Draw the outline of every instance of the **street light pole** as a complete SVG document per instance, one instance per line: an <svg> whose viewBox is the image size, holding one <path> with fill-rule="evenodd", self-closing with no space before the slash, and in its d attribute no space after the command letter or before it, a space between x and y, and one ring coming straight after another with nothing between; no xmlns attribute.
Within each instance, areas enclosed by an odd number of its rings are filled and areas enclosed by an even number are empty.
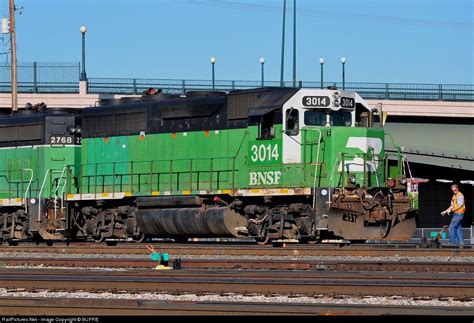
<svg viewBox="0 0 474 323"><path fill-rule="evenodd" d="M216 62L216 58L211 56L210 61L212 65L212 88L214 91L215 87L215 73L214 66Z"/></svg>
<svg viewBox="0 0 474 323"><path fill-rule="evenodd" d="M345 57L343 57L341 58L342 68L342 80L343 90L345 90L345 65L346 61L347 61Z"/></svg>
<svg viewBox="0 0 474 323"><path fill-rule="evenodd" d="M294 8L293 17L293 87L296 87L296 0L294 0L294 5L293 3Z"/></svg>
<svg viewBox="0 0 474 323"><path fill-rule="evenodd" d="M265 61L264 57L261 57L259 61L260 61L261 67L261 87L264 87L264 65Z"/></svg>
<svg viewBox="0 0 474 323"><path fill-rule="evenodd" d="M282 39L281 56L281 60L280 79L280 87L283 87L284 85L284 61L285 41L285 25L286 5L286 0L284 0L283 5L283 12L282 31Z"/></svg>
<svg viewBox="0 0 474 323"><path fill-rule="evenodd" d="M322 90L323 88L323 65L325 61L324 58L320 58L319 60L320 64L321 76L321 84L320 86Z"/></svg>
<svg viewBox="0 0 474 323"><path fill-rule="evenodd" d="M85 67L85 35L87 31L87 27L85 26L81 26L80 29L80 31L82 35L82 71L80 77L80 81L87 81L87 77Z"/></svg>

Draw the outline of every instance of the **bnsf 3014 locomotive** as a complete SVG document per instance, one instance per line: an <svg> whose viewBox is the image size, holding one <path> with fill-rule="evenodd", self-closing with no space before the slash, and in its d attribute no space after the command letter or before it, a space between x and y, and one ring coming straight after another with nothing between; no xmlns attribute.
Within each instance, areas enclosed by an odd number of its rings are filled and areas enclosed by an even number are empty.
<svg viewBox="0 0 474 323"><path fill-rule="evenodd" d="M409 239L414 234L416 210L410 207L401 153L389 157L384 150L385 134L373 111L357 93L331 89L262 88L225 92L190 92L184 97L161 94L102 102L99 107L86 108L76 112L48 109L42 112L29 111L0 118L0 227L2 240L13 241L30 238L52 241L85 239L98 241L121 239L140 241L148 237L171 238L181 241L196 237L226 237L253 238L260 243L285 239L313 242L332 237L354 240L380 239L399 240Z"/></svg>

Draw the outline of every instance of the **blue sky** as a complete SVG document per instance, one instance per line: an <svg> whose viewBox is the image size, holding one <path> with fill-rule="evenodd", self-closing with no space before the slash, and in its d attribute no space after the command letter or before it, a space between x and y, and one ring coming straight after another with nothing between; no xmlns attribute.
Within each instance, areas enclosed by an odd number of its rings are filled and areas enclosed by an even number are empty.
<svg viewBox="0 0 474 323"><path fill-rule="evenodd" d="M210 56L216 56L216 79L260 80L260 56L265 58L265 80L280 80L280 67L282 0L56 0L16 0L16 5L24 7L22 14L16 15L18 62L79 62L81 58L81 44L80 25L86 25L87 58L86 63L88 77L134 77L138 78L211 79ZM319 57L324 57L326 61L324 67L325 81L341 81L341 56L346 57L346 81L406 83L474 83L474 8L471 0L297 0L297 80L319 81L320 75ZM287 0L285 80L292 80L292 52L293 0ZM1 16L7 16L8 0L0 0ZM8 37L3 36L2 53L8 49ZM2 62L7 56L1 55Z"/></svg>

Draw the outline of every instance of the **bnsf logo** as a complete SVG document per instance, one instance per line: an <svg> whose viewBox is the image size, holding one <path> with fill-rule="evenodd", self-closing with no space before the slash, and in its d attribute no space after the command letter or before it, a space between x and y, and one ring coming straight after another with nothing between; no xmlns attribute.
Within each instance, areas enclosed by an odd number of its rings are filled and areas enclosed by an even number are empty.
<svg viewBox="0 0 474 323"><path fill-rule="evenodd" d="M268 171L266 172L250 172L249 175L250 180L249 181L249 185L253 186L258 185L275 185L280 183L280 179L282 174L281 171Z"/></svg>
<svg viewBox="0 0 474 323"><path fill-rule="evenodd" d="M377 155L382 151L383 145L381 138L361 137L349 137L345 148L355 148L364 153L367 153L369 149L373 150L372 160L366 160L365 162L368 172L375 172L379 166L379 158ZM346 160L344 164L345 168L350 172L360 172L364 171L364 159L360 157L355 157L351 160ZM338 168L339 171L342 171L342 161L341 161Z"/></svg>

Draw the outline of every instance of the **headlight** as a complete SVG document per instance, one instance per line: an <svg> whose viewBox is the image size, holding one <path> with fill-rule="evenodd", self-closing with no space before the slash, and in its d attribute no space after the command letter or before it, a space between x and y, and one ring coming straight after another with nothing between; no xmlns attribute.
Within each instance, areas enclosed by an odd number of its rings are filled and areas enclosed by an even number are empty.
<svg viewBox="0 0 474 323"><path fill-rule="evenodd" d="M72 135L76 133L76 127L74 126L68 126L67 129L68 133Z"/></svg>
<svg viewBox="0 0 474 323"><path fill-rule="evenodd" d="M395 185L395 180L391 178L388 180L388 184L390 188L393 188Z"/></svg>
<svg viewBox="0 0 474 323"><path fill-rule="evenodd" d="M352 174L349 178L350 183L355 184L356 182L356 177L353 175Z"/></svg>

